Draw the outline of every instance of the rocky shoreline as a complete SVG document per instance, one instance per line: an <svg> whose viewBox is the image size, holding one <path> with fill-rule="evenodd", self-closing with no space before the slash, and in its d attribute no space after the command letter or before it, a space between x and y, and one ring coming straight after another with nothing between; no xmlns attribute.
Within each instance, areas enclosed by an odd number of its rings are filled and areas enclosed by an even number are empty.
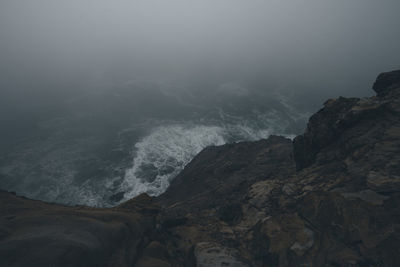
<svg viewBox="0 0 400 267"><path fill-rule="evenodd" d="M70 207L30 200L4 191L0 191L0 266L235 266L400 266L400 70L379 75L374 85L377 96L366 98L339 98L326 101L323 108L311 117L305 133L292 140L276 136L256 142L245 142L206 148L196 156L174 180L166 192L158 198L141 195L113 208L101 209L82 206Z"/></svg>

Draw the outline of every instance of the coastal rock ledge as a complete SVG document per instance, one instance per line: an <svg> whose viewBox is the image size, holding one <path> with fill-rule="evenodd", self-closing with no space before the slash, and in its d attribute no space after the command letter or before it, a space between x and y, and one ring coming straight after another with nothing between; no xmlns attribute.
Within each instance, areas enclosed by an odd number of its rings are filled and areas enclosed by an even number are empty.
<svg viewBox="0 0 400 267"><path fill-rule="evenodd" d="M400 266L400 70L379 75L373 87L378 95L368 98L339 98L326 101L323 108L311 117L305 133L292 140L277 136L255 142L244 142L206 148L196 156L174 180L166 192L158 198L152 198L144 194L113 208L104 209L79 206L69 207L27 199L6 191L0 191L0 266L171 266Z"/></svg>

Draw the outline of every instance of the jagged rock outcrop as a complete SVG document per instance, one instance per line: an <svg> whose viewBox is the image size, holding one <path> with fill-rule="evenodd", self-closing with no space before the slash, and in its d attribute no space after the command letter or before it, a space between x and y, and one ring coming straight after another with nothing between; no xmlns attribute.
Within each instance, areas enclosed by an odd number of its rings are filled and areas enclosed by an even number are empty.
<svg viewBox="0 0 400 267"><path fill-rule="evenodd" d="M400 70L379 75L375 83L374 88L378 96L369 98L343 98L333 99L326 101L324 108L311 117L305 134L295 138L294 143L294 156L298 170L308 167L317 161L318 162L339 160L355 152L355 150L361 148L367 149L379 141L389 137L384 135L391 135L391 138L397 138L396 132L400 109Z"/></svg>
<svg viewBox="0 0 400 267"><path fill-rule="evenodd" d="M256 142L246 142L206 148L177 176L165 194L157 198L142 195L112 209L99 209L84 207L66 207L29 200L4 192L0 192L0 264L7 266L55 265L61 266L400 266L400 71L380 74L374 86L377 96L366 98L341 98L328 100L322 109L310 118L306 132L293 141L275 136Z"/></svg>
<svg viewBox="0 0 400 267"><path fill-rule="evenodd" d="M389 93L392 94L396 91L396 89L400 87L400 70L395 70L397 71L393 71L380 74L376 80L376 81L373 86L374 91L376 92L378 97L384 96Z"/></svg>
<svg viewBox="0 0 400 267"><path fill-rule="evenodd" d="M274 137L254 147L248 144L239 144L207 149L192 161L171 185L166 194L160 198L160 205L164 206L161 216L185 216L185 223L169 229L177 250L190 254L192 248L203 242L208 242L226 250L235 249L237 260L249 266L398 266L400 262L400 212L398 208L400 204L400 79L397 72L379 75L375 86L378 96L369 98L342 98L328 100L320 111L311 117L305 134L294 139L293 146L286 141ZM223 170L224 162L243 170L244 172ZM255 157L265 163L261 164L247 153L259 149L261 157ZM271 151L271 158L280 159L269 165L270 157L261 151ZM262 175L257 179L250 174L259 170ZM209 188L202 187L208 183L213 183Z"/></svg>

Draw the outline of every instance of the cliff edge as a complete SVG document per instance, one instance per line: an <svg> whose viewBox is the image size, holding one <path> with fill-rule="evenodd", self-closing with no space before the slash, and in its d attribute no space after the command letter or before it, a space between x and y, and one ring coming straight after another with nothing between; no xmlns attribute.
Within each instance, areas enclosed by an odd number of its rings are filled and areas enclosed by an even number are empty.
<svg viewBox="0 0 400 267"><path fill-rule="evenodd" d="M6 192L0 192L0 265L5 266L400 266L400 70L379 75L373 87L378 95L368 98L339 98L326 101L323 108L310 118L306 132L292 140L276 136L256 142L245 142L207 148L197 155L173 181L166 193L157 198L142 195L114 208L102 209L83 207L66 207L25 199Z"/></svg>

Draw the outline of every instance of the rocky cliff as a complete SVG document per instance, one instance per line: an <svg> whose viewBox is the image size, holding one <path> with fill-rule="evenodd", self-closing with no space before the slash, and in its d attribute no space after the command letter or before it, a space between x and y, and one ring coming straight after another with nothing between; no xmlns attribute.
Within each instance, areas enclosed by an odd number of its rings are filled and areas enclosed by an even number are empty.
<svg viewBox="0 0 400 267"><path fill-rule="evenodd" d="M369 98L341 98L328 100L322 109L311 117L305 133L291 140L276 136L256 142L246 142L207 148L197 155L175 179L165 194L157 198L142 195L112 209L99 209L84 207L66 207L25 199L6 192L0 192L0 265L7 266L400 266L400 70L379 75L374 86L377 96Z"/></svg>

